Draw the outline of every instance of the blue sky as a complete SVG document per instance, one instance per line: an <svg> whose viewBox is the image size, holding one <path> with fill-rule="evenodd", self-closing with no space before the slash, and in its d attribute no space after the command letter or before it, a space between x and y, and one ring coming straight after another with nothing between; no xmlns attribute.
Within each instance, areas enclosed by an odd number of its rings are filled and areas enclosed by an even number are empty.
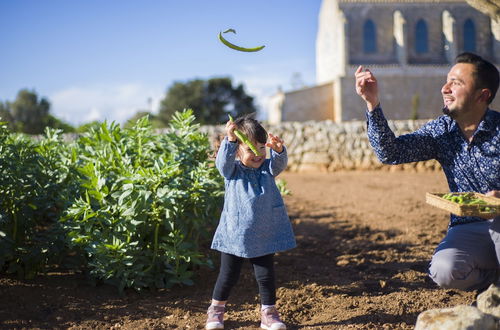
<svg viewBox="0 0 500 330"><path fill-rule="evenodd" d="M75 125L94 120L125 121L140 109L157 110L159 101L174 81L187 81L192 79L230 76L235 84L244 83L247 93L256 97L256 104L264 114L267 98L276 92L279 86L286 91L292 89L293 83L301 82L305 85L313 85L315 81L315 43L321 0L41 0L0 0L0 102L13 101L21 88L28 88L51 101L51 113ZM234 28L238 34L224 34L227 39L241 46L251 47L265 45L261 52L245 53L226 48L217 38L218 32Z"/></svg>

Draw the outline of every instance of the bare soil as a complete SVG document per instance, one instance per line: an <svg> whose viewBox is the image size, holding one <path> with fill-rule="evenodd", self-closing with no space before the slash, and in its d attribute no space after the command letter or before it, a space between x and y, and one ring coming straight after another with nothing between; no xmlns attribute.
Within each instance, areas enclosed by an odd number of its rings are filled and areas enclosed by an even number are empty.
<svg viewBox="0 0 500 330"><path fill-rule="evenodd" d="M298 248L276 255L278 308L289 329L412 329L420 312L432 308L448 307L472 302L474 293L440 289L426 275L429 258L444 234L448 223L448 213L425 204L425 192L448 191L443 173L378 172L350 172L302 174L286 173L282 175L292 193L285 200L298 242ZM53 329L202 329L205 321L206 313L218 269L203 269L200 273L195 286L178 287L167 290L141 292L129 291L123 296L118 295L116 289L107 285L91 286L80 274L62 273L50 273L29 281L0 276L0 328ZM226 329L255 329L259 328L258 297L257 287L250 266L246 263L238 285L233 291L227 307Z"/></svg>

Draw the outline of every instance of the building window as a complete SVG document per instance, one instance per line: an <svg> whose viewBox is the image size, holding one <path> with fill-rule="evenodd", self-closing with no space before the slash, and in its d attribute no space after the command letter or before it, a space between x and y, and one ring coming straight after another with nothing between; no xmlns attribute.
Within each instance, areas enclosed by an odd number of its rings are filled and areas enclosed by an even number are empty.
<svg viewBox="0 0 500 330"><path fill-rule="evenodd" d="M427 53L428 51L428 30L426 22L422 19L421 19L417 22L416 26L415 35L415 45L416 53L419 54Z"/></svg>
<svg viewBox="0 0 500 330"><path fill-rule="evenodd" d="M476 50L476 31L474 22L470 19L467 19L464 24L463 29L464 51L471 52L475 52Z"/></svg>
<svg viewBox="0 0 500 330"><path fill-rule="evenodd" d="M377 51L377 44L376 29L375 25L372 20L368 20L364 23L363 30L363 47L364 53L376 53Z"/></svg>

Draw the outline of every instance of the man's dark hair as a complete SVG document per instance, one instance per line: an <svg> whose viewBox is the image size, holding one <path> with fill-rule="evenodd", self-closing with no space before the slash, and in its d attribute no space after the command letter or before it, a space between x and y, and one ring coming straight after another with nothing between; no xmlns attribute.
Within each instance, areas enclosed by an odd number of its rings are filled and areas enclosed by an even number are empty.
<svg viewBox="0 0 500 330"><path fill-rule="evenodd" d="M496 94L499 87L499 74L498 70L495 65L479 56L475 54L466 52L459 54L456 58L456 63L468 63L474 65L475 69L474 73L475 83L477 88L485 88L490 90L491 94L488 100L487 99L489 105L492 102Z"/></svg>

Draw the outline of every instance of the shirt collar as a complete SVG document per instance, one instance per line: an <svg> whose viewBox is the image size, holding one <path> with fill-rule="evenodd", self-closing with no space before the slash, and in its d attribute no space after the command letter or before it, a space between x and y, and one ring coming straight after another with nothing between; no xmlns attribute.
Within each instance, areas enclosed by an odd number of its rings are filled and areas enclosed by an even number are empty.
<svg viewBox="0 0 500 330"><path fill-rule="evenodd" d="M479 131L480 130L489 131L493 129L495 127L494 122L494 115L493 110L492 110L488 108L484 116L479 125L477 130Z"/></svg>
<svg viewBox="0 0 500 330"><path fill-rule="evenodd" d="M485 113L478 126L474 135L479 131L488 131L492 130L495 126L494 121L495 123L494 115L494 111L488 108ZM452 118L448 116L447 117L452 120L451 121L450 127L450 131L460 131L459 127L456 121Z"/></svg>

